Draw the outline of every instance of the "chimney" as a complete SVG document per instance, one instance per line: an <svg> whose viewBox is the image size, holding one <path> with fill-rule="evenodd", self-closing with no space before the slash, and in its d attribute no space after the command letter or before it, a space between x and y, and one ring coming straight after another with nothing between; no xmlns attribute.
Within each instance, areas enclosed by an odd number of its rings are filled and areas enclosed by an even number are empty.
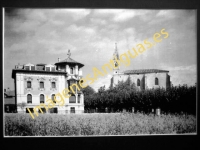
<svg viewBox="0 0 200 150"><path fill-rule="evenodd" d="M60 58L58 58L58 62L60 62Z"/></svg>

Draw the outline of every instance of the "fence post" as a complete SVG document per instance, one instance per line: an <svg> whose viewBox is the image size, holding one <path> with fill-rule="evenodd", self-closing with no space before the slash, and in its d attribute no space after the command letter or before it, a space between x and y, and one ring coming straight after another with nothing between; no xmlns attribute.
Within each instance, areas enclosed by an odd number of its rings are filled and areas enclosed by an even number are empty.
<svg viewBox="0 0 200 150"><path fill-rule="evenodd" d="M108 112L108 108L106 106L105 110L107 114Z"/></svg>
<svg viewBox="0 0 200 150"><path fill-rule="evenodd" d="M125 107L124 109L123 107L123 113L127 112L126 111Z"/></svg>
<svg viewBox="0 0 200 150"><path fill-rule="evenodd" d="M132 113L134 113L134 107L132 107Z"/></svg>
<svg viewBox="0 0 200 150"><path fill-rule="evenodd" d="M152 113L154 113L154 109L152 107Z"/></svg>
<svg viewBox="0 0 200 150"><path fill-rule="evenodd" d="M160 116L160 108L157 108L156 111L156 115Z"/></svg>

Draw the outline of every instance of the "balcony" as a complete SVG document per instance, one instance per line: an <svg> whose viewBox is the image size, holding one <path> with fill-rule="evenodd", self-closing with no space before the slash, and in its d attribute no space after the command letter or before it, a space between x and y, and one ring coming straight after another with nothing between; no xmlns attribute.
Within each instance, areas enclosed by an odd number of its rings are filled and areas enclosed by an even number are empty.
<svg viewBox="0 0 200 150"><path fill-rule="evenodd" d="M45 91L45 88L38 88L38 90L43 91Z"/></svg>
<svg viewBox="0 0 200 150"><path fill-rule="evenodd" d="M25 90L29 91L33 90L33 88L25 88Z"/></svg>
<svg viewBox="0 0 200 150"><path fill-rule="evenodd" d="M56 88L52 88L51 86L50 90L55 91L58 89Z"/></svg>

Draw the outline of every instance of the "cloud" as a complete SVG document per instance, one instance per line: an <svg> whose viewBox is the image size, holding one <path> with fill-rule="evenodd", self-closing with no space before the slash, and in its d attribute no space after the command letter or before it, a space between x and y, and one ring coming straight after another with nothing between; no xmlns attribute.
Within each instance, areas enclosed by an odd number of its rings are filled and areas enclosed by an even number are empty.
<svg viewBox="0 0 200 150"><path fill-rule="evenodd" d="M195 64L188 66L179 66L173 67L163 66L163 68L167 69L165 70L169 70L169 74L171 77L170 81L171 80L173 85L186 84L190 86L195 84L196 82L197 84L197 65Z"/></svg>
<svg viewBox="0 0 200 150"><path fill-rule="evenodd" d="M95 91L98 91L99 88L105 85L106 89L109 88L112 76L112 75L109 74L105 77L97 78L99 79L95 81L91 86L94 90L95 88Z"/></svg>
<svg viewBox="0 0 200 150"><path fill-rule="evenodd" d="M127 21L128 20L134 17L135 16L136 16L135 12L128 10L124 10L121 12L117 15L116 14L113 20L117 22Z"/></svg>
<svg viewBox="0 0 200 150"><path fill-rule="evenodd" d="M121 69L166 69L165 67L171 69L170 73L175 72L171 76L174 83L178 83L189 82L188 77L189 73L194 80L196 72L183 67L186 66L190 66L196 63L196 32L196 15L195 11L181 10L165 10L123 9L17 9L11 13L13 14L6 13L4 27L5 29L4 36L4 50L6 57L5 64L11 63L9 67L5 67L7 75L8 74L17 61L25 63L52 62L58 58L65 59L68 49L70 49L72 54L71 58L86 65L83 68L83 73L86 74L91 73L92 67L100 67L111 59L115 48L115 42L117 45L119 54L126 52L134 47L138 44L143 42L143 40L147 38L151 41L155 32L159 32L164 27L169 34L169 37L151 48L147 50L134 59L131 59L131 66L124 68L122 67ZM110 83L110 76L109 79L105 77L98 80L94 87L98 89L100 85ZM179 67L182 66L182 70L173 70L173 67ZM12 62L8 61L12 58L17 59ZM179 78L179 72L183 72L181 78ZM6 78L6 83L10 84L9 80ZM25 55L27 57L21 57Z"/></svg>
<svg viewBox="0 0 200 150"><path fill-rule="evenodd" d="M164 18L162 17L169 19L171 19L175 17L175 15L173 11L171 10L160 10L156 15L156 17L160 17Z"/></svg>
<svg viewBox="0 0 200 150"><path fill-rule="evenodd" d="M95 18L91 18L90 20L92 24L99 25L106 25L107 23L107 21L103 19Z"/></svg>
<svg viewBox="0 0 200 150"><path fill-rule="evenodd" d="M156 15L155 15L153 19L152 17L152 20L147 23L150 25L157 24L161 24L162 22L169 21L176 18L176 11L178 10L162 10L158 11Z"/></svg>
<svg viewBox="0 0 200 150"><path fill-rule="evenodd" d="M85 18L86 16L90 14L91 10L87 9L55 9L54 12L59 14L60 15L64 15L62 16L69 15L75 20L73 21L77 21L77 20Z"/></svg>
<svg viewBox="0 0 200 150"><path fill-rule="evenodd" d="M132 20L134 17L138 17L143 20L145 20L143 21L149 20L146 16L147 14L151 12L151 10L147 10L139 9L135 10L131 9L96 9L98 10L94 10L94 12L95 16L100 17L106 17L107 19L107 20L116 22L120 23Z"/></svg>

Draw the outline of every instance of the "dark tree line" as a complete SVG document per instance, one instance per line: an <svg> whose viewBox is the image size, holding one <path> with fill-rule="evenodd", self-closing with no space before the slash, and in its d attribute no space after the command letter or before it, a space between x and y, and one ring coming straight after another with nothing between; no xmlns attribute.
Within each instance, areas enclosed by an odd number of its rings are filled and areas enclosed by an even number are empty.
<svg viewBox="0 0 200 150"><path fill-rule="evenodd" d="M132 111L133 107L135 111L149 113L158 108L160 108L163 113L179 113L184 112L182 113L196 114L196 85L189 87L186 85L173 86L167 89L161 88L141 90L138 90L135 84L131 82L129 77L125 82L121 81L115 87L111 87L106 90L104 86L99 88L97 93L92 88L88 86L87 88L83 89L84 97L84 103L86 112L115 112L124 110L128 111Z"/></svg>

